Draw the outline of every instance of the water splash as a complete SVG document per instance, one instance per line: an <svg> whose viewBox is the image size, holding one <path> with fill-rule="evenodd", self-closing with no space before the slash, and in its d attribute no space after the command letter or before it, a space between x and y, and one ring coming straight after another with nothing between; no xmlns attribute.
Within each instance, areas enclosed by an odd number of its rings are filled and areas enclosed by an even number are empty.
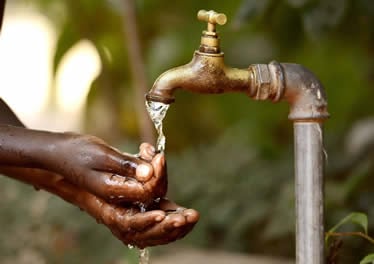
<svg viewBox="0 0 374 264"><path fill-rule="evenodd" d="M157 141L156 148L158 151L163 152L165 149L166 139L164 134L163 133L163 124L162 122L166 115L168 109L170 105L159 102L150 101L146 101L146 108L152 121L153 121L155 127L158 133L158 137Z"/></svg>

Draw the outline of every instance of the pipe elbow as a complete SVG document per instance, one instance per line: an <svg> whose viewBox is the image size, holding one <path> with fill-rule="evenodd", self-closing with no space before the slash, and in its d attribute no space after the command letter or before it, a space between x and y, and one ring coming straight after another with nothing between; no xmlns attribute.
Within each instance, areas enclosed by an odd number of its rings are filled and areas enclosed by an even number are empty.
<svg viewBox="0 0 374 264"><path fill-rule="evenodd" d="M327 97L323 86L316 76L311 71L299 64L283 63L281 65L284 81L284 93L282 98L289 103L290 107L289 119L294 121L311 120L323 120L328 118L329 114L327 110Z"/></svg>
<svg viewBox="0 0 374 264"><path fill-rule="evenodd" d="M258 64L249 66L252 73L252 92L251 97L258 100L264 100L269 99L275 102L282 100L288 101L290 108L289 119L294 121L317 120L323 120L329 117L329 113L327 111L327 98L323 87L321 83L313 73L301 65L288 63L279 63L274 61L269 64Z"/></svg>

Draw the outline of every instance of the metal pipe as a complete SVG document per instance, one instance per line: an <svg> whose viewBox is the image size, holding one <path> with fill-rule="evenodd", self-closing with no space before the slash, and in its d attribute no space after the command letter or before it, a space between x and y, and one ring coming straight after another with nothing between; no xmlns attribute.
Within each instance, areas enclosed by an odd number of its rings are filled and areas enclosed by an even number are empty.
<svg viewBox="0 0 374 264"><path fill-rule="evenodd" d="M294 131L295 171L295 184L296 206L296 264L320 264L324 263L324 215L323 170L324 165L323 156L323 145L322 124L318 122L294 122Z"/></svg>
<svg viewBox="0 0 374 264"><path fill-rule="evenodd" d="M297 264L322 264L324 260L324 253L323 232L324 228L323 217L323 166L323 147L322 122L330 116L327 110L327 99L322 85L315 75L303 66L296 64L272 62L268 64L255 64L246 69L238 69L229 67L224 64L222 51L220 52L218 37L214 29L210 31L208 26L208 32L204 30L199 51L195 52L193 59L189 64L169 70L160 76L155 82L152 88L147 95L148 100L170 103L174 102L174 93L178 88L194 92L209 94L231 92L241 92L256 100L286 101L290 106L289 119L294 122L295 151L296 203L297 222L296 229L296 246ZM212 24L211 17L218 14L210 12L208 16L205 10L200 17L205 21Z"/></svg>
<svg viewBox="0 0 374 264"><path fill-rule="evenodd" d="M323 182L324 162L322 122L330 116L327 110L327 98L321 83L315 75L303 66L296 64L273 62L267 65L263 64L252 65L250 68L253 73L252 85L255 91L253 98L259 100L271 100L275 102L282 100L287 101L290 107L289 119L294 122L295 179L296 233L296 264L324 264L324 197Z"/></svg>

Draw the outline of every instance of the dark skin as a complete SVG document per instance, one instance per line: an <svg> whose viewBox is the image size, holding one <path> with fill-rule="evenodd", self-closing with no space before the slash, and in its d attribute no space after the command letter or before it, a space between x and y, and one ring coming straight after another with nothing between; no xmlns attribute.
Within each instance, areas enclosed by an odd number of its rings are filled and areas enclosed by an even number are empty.
<svg viewBox="0 0 374 264"><path fill-rule="evenodd" d="M165 158L163 153L156 154L154 147L146 143L141 144L138 156L122 153L96 137L71 133L56 133L26 129L6 104L0 99L0 154L0 173L50 192L79 207L100 222L107 226L116 237L126 244L131 244L140 248L169 243L183 237L191 230L198 220L199 216L198 212L192 209L183 208L164 198L156 202L157 198L165 197L167 187L167 178ZM145 212L140 212L138 203L146 203L149 209Z"/></svg>
<svg viewBox="0 0 374 264"><path fill-rule="evenodd" d="M56 133L44 131L40 131L6 125L0 125L0 165L7 166L44 169L61 175L70 182L102 198L116 203L123 202L139 202L147 204L159 197L163 197L166 193L167 185L166 170L164 166L159 175L155 175L151 160L147 161L143 158L121 152L111 147L97 137L72 133ZM152 146L143 143L141 152L148 151L151 155L156 156Z"/></svg>

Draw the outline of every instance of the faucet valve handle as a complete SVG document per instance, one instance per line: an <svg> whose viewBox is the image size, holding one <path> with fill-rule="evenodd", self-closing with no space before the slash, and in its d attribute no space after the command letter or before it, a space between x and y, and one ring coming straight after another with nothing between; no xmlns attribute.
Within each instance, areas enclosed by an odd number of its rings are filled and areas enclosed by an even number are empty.
<svg viewBox="0 0 374 264"><path fill-rule="evenodd" d="M207 22L208 24L208 31L216 32L215 31L215 25L217 24L222 25L226 24L227 20L227 19L226 15L222 13L218 13L212 10L208 11L204 10L200 10L197 15L198 20Z"/></svg>
<svg viewBox="0 0 374 264"><path fill-rule="evenodd" d="M208 23L207 30L204 30L201 39L201 44L199 50L201 52L213 54L220 54L220 47L218 34L216 32L216 24L223 25L228 21L226 15L222 13L218 13L212 10L208 11L204 10L200 10L197 15L198 20L203 21Z"/></svg>

